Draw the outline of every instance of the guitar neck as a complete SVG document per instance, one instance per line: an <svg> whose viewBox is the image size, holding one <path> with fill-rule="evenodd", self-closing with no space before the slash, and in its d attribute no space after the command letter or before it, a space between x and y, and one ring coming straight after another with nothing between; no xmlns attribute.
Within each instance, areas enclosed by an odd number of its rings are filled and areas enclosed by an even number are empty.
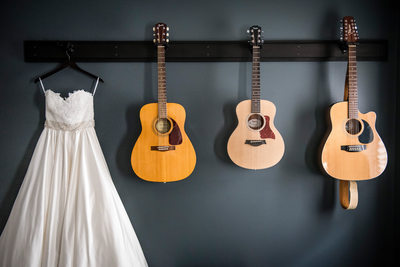
<svg viewBox="0 0 400 267"><path fill-rule="evenodd" d="M260 46L253 46L252 50L253 50L252 71L252 86L251 105L251 112L254 113L260 113Z"/></svg>
<svg viewBox="0 0 400 267"><path fill-rule="evenodd" d="M349 90L348 109L348 113L349 118L358 118L358 98L357 77L357 70L356 49L356 45L352 44L348 44L348 86Z"/></svg>
<svg viewBox="0 0 400 267"><path fill-rule="evenodd" d="M166 79L165 58L165 47L162 45L158 45L157 48L157 52L158 74L158 114L159 118L166 118L167 116L167 109L166 105L167 101L166 86Z"/></svg>

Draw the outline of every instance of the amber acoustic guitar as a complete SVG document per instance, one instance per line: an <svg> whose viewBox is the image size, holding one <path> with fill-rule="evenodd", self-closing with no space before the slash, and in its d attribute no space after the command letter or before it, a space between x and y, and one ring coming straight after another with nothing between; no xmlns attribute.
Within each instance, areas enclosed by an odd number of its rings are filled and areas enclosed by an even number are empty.
<svg viewBox="0 0 400 267"><path fill-rule="evenodd" d="M284 142L282 137L274 125L274 119L276 111L276 107L272 102L265 100L260 100L260 52L263 41L261 37L261 27L257 26L252 26L248 31L251 36L250 43L252 50L252 91L251 100L245 100L239 103L236 108L236 113L238 121L238 125L228 140L227 149L229 156L234 163L239 166L244 168L256 170L271 167L278 163L281 159L284 153Z"/></svg>
<svg viewBox="0 0 400 267"><path fill-rule="evenodd" d="M377 177L384 171L387 164L387 152L383 143L375 128L376 115L373 111L365 114L359 112L358 105L357 68L356 53L357 43L359 39L356 25L353 17L346 16L343 20L343 36L341 37L347 46L348 56L348 71L347 84L348 92L345 97L348 101L339 102L331 106L329 113L331 129L323 147L322 154L322 165L325 171L331 176L341 180L352 181L365 180Z"/></svg>
<svg viewBox="0 0 400 267"><path fill-rule="evenodd" d="M166 83L165 48L168 43L169 29L164 23L158 23L153 27L154 37L154 42L157 48L158 76L158 103L151 103L143 106L140 111L140 118L142 129L141 133L132 151L131 160L132 167L137 176L147 181L160 182L168 182L181 180L189 176L194 169L196 162L196 155L192 145L184 130L185 118L185 110L181 105L174 103L167 103Z"/></svg>

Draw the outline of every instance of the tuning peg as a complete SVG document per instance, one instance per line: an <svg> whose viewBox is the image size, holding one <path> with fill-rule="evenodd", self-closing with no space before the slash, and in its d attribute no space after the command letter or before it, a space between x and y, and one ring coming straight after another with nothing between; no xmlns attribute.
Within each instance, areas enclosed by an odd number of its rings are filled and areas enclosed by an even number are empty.
<svg viewBox="0 0 400 267"><path fill-rule="evenodd" d="M169 33L166 33L166 36L169 36Z"/></svg>
<svg viewBox="0 0 400 267"><path fill-rule="evenodd" d="M169 27L166 27L166 30L169 31Z"/></svg>
<svg viewBox="0 0 400 267"><path fill-rule="evenodd" d="M151 28L154 30L152 31L155 31L155 27Z"/></svg>
<svg viewBox="0 0 400 267"><path fill-rule="evenodd" d="M340 41L343 41L343 37L340 37Z"/></svg>
<svg viewBox="0 0 400 267"><path fill-rule="evenodd" d="M247 33L250 33L250 30L247 30Z"/></svg>
<svg viewBox="0 0 400 267"><path fill-rule="evenodd" d="M264 40L261 40L261 43L264 43Z"/></svg>
<svg viewBox="0 0 400 267"><path fill-rule="evenodd" d="M156 39L153 39L154 44L156 41Z"/></svg>
<svg viewBox="0 0 400 267"><path fill-rule="evenodd" d="M166 39L166 42L169 43L169 39Z"/></svg>

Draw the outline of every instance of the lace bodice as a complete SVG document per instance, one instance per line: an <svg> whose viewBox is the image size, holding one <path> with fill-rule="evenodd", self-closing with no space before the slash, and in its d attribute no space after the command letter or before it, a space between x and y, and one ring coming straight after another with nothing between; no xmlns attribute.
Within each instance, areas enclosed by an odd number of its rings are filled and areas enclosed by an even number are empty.
<svg viewBox="0 0 400 267"><path fill-rule="evenodd" d="M73 92L66 98L61 97L61 95L51 90L45 90L46 104L46 127L62 130L74 130L86 127L93 126L94 124L93 95L87 91L79 90Z"/></svg>

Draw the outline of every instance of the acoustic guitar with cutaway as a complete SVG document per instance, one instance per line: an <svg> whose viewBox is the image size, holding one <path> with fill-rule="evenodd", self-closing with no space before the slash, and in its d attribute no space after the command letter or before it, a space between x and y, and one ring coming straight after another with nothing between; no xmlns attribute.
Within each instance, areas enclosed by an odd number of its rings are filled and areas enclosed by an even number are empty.
<svg viewBox="0 0 400 267"><path fill-rule="evenodd" d="M184 179L192 173L195 167L196 161L196 154L191 142L186 134L184 130L185 118L186 117L185 110L180 104L172 103L167 103L166 80L165 49L169 41L169 29L165 23L157 23L153 28L154 42L157 48L158 78L158 103L152 103L144 105L140 111L140 118L142 129L141 133L134 146L131 156L131 161L132 167L137 176L145 180L155 182L170 182Z"/></svg>
<svg viewBox="0 0 400 267"><path fill-rule="evenodd" d="M276 107L272 102L265 100L260 100L260 58L261 47L264 42L261 37L262 30L260 26L253 26L247 31L251 37L249 42L252 49L252 89L251 100L245 100L239 103L236 108L236 113L238 121L238 125L229 138L227 146L228 155L235 164L241 167L254 170L268 168L277 164L283 156L284 152L284 142L282 137L274 125L274 119L276 112Z"/></svg>
<svg viewBox="0 0 400 267"><path fill-rule="evenodd" d="M341 180L352 181L365 180L374 178L378 176L384 171L387 164L387 154L385 146L375 128L376 115L373 111L365 114L359 112L358 103L357 68L356 52L359 39L357 27L353 17L347 16L343 18L342 33L342 39L348 52L348 70L346 84L347 92L345 98L347 101L340 102L332 105L329 110L330 120L330 131L323 146L321 159L323 168L328 175Z"/></svg>

